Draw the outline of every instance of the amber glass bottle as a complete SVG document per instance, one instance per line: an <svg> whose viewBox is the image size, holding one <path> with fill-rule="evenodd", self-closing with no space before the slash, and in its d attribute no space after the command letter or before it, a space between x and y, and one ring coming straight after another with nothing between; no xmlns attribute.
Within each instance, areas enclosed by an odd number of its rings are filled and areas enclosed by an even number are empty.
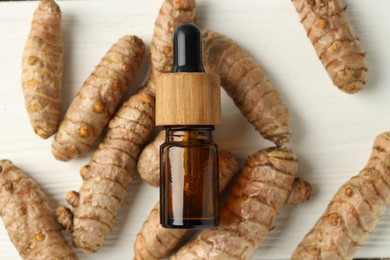
<svg viewBox="0 0 390 260"><path fill-rule="evenodd" d="M172 73L164 74L157 79L156 92L156 125L163 125L166 132L166 141L160 148L160 222L163 227L192 229L193 228L207 228L216 226L219 222L218 207L218 150L217 145L213 143L212 133L215 125L220 124L220 81L218 75L211 73L205 73L202 65L201 36L199 29L193 24L183 24L176 28L174 35L174 64Z"/></svg>
<svg viewBox="0 0 390 260"><path fill-rule="evenodd" d="M195 126L187 127L166 127L167 136L166 141L161 147L161 173L162 173L160 194L161 212L161 224L165 227L200 228L212 227L218 225L218 175L214 173L218 173L218 150L212 139L212 134L213 126Z"/></svg>

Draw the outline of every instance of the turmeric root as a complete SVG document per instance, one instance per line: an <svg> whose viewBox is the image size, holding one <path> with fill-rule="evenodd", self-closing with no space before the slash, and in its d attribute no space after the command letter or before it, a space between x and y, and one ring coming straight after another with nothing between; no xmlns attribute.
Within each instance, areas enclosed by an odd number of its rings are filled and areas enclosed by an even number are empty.
<svg viewBox="0 0 390 260"><path fill-rule="evenodd" d="M165 141L166 136L164 131L162 129L159 133L151 143L146 146L141 153L139 159L137 163L137 169L140 177L151 185L157 187L160 183L160 162L159 164L160 156L160 147Z"/></svg>
<svg viewBox="0 0 390 260"><path fill-rule="evenodd" d="M147 91L153 95L155 92L155 78L161 73L166 73L171 72L173 64L173 34L175 27L183 23L194 23L195 19L195 11L196 4L195 0L165 0L162 5L155 23L153 36L150 48L151 56L151 67L149 79L147 83Z"/></svg>
<svg viewBox="0 0 390 260"><path fill-rule="evenodd" d="M120 38L111 48L106 54L100 63L85 82L74 99L67 112L63 121L60 126L52 146L52 152L56 159L65 161L77 156L86 153L99 136L111 117L114 113L120 101L129 88L129 83L133 79L140 64L145 51L145 47L141 39L135 36L126 35Z"/></svg>
<svg viewBox="0 0 390 260"><path fill-rule="evenodd" d="M300 202L307 200L310 196L311 190L310 185L306 182L304 187L297 185L301 190L291 193L294 181L294 177L297 171L297 157L292 151L286 148L269 148L260 151L249 157L244 168L238 178L221 210L221 223L217 228L203 230L196 239L183 246L171 259L250 259L256 249L264 239L273 225L277 215L283 206L288 200L289 194L295 194L294 197L303 199ZM299 197L296 192L301 192L305 194Z"/></svg>
<svg viewBox="0 0 390 260"><path fill-rule="evenodd" d="M135 259L160 259L165 257L177 247L183 238L191 233L191 230L175 229L171 229L163 228L160 224L160 210L159 203L157 203L147 218L137 236L134 246L134 251ZM219 155L219 171L220 193L224 190L232 179L236 176L239 171L239 161L229 152L225 151L221 151ZM155 164L156 158L149 157L149 162ZM164 135L160 133L159 136Z"/></svg>
<svg viewBox="0 0 390 260"><path fill-rule="evenodd" d="M292 189L287 200L286 204L293 205L297 205L302 203L306 201L310 198L312 191L311 185L303 179L299 177L295 177Z"/></svg>
<svg viewBox="0 0 390 260"><path fill-rule="evenodd" d="M10 161L8 160L0 160L0 213L9 236L22 258L34 260L39 259L78 259L62 235L60 230L50 209L46 195L41 190L36 183Z"/></svg>
<svg viewBox="0 0 390 260"><path fill-rule="evenodd" d="M25 102L25 106L35 133L45 139L54 134L57 130L60 121L61 111L61 96L62 84L63 62L63 47L61 25L61 12L59 6L52 0L41 0L37 9L34 13L29 35L25 44L22 59L22 79L21 79Z"/></svg>
<svg viewBox="0 0 390 260"><path fill-rule="evenodd" d="M154 97L141 93L131 96L123 105L109 124L109 129L105 138L93 156L88 165L84 166L80 171L83 181L79 193L72 191L68 193L66 199L69 204L73 206L73 215L63 206L57 209L57 218L60 223L72 233L74 243L86 253L90 253L95 252L100 249L110 232L118 211L127 193L128 186L132 178L139 152L144 144L152 134L154 122Z"/></svg>
<svg viewBox="0 0 390 260"><path fill-rule="evenodd" d="M239 45L225 36L219 34L208 30L203 30L203 60L207 71L218 73L221 78L221 84L243 114L262 136L280 146L288 142L291 134L291 130L289 113L274 85L270 82L262 69Z"/></svg>
<svg viewBox="0 0 390 260"><path fill-rule="evenodd" d="M333 197L326 210L311 230L300 243L293 254L291 259L352 259L359 247L366 240L368 236L374 229L378 221L384 212L390 200L390 132L386 132L378 136L374 143L372 153L370 158L364 169L358 174L342 185Z"/></svg>
<svg viewBox="0 0 390 260"><path fill-rule="evenodd" d="M57 220L61 226L61 229L66 230L73 232L73 215L72 211L68 208L64 206L60 205L62 206L57 207L56 212L56 216Z"/></svg>
<svg viewBox="0 0 390 260"><path fill-rule="evenodd" d="M362 49L359 40L356 36L345 12L346 8L341 2L341 0L292 0L299 14L302 23L313 45L318 56L322 62L334 84L341 90L350 94L355 93L364 88L367 69L365 54Z"/></svg>

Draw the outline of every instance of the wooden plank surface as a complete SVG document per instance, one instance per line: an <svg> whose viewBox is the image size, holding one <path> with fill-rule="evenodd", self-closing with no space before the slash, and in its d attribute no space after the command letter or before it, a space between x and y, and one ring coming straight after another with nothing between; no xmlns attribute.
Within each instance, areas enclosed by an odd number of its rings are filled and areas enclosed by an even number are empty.
<svg viewBox="0 0 390 260"><path fill-rule="evenodd" d="M276 225L255 255L253 259L288 259L297 244L309 230L320 215L339 186L362 169L368 159L375 136L384 131L390 130L390 72L390 31L388 27L390 2L386 0L360 1L356 0L345 0L351 21L367 53L369 69L367 88L357 95L346 95L333 86L308 39L290 0L259 1L253 0L238 1L226 0L198 0L198 11L197 20L200 27L207 27L227 35L238 42L264 67L270 78L280 90L291 112L293 123L293 136L289 147L293 148L300 158L300 175L313 183L314 195L310 202L296 207L286 206L278 217ZM0 158L9 158L32 176L49 196L52 207L64 202L66 191L79 189L81 181L78 171L88 160L91 154L66 163L57 161L51 156L50 147L52 139L42 140L32 132L25 109L20 82L22 49L28 33L30 21L37 2L0 2ZM162 0L130 1L120 0L110 1L84 0L80 1L59 1L63 14L63 25L65 45L65 65L63 85L64 108L68 106L76 92L110 46L123 34L137 34L149 46L153 30L154 22ZM85 255L78 251L79 259L131 259L133 255L133 245L135 237L145 218L158 198L158 190L150 187L136 177L130 188L125 204L121 209L112 233L103 249L94 255ZM215 138L220 147L234 152L243 162L248 155L269 145L241 115L230 99L222 92L222 125L216 129ZM387 210L376 229L358 252L357 257L390 257L390 210ZM20 259L7 235L4 227L0 224L0 259ZM141 71L133 84L132 92L142 85L147 76L148 56L144 60Z"/></svg>

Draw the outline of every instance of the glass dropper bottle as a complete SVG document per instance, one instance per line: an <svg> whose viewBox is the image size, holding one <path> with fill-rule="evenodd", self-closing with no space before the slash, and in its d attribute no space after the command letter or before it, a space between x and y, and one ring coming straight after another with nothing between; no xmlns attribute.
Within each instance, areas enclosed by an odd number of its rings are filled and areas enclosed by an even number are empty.
<svg viewBox="0 0 390 260"><path fill-rule="evenodd" d="M219 220L218 207L218 147L213 141L212 134L215 125L221 124L220 77L214 73L206 73L203 68L202 59L201 36L200 30L194 24L182 24L175 29L173 43L174 47L173 68L172 73L163 74L157 79L156 92L156 125L163 125L166 132L166 140L160 149L160 222L163 227L172 228L194 229L209 228L218 225Z"/></svg>

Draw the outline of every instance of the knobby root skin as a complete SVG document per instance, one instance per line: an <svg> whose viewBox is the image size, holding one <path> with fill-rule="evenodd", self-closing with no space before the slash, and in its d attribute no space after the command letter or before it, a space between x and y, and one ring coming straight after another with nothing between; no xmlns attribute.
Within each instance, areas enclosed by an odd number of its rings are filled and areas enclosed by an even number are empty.
<svg viewBox="0 0 390 260"><path fill-rule="evenodd" d="M183 246L183 247L169 259L250 259L269 231L273 228L276 217L282 207L287 201L292 190L297 169L297 157L290 149L278 147L280 148L268 148L260 151L250 156L246 163L221 210L221 223L217 228L202 230L196 239ZM307 189L304 185L302 189Z"/></svg>
<svg viewBox="0 0 390 260"><path fill-rule="evenodd" d="M295 205L301 204L302 203L310 199L312 192L312 188L310 183L299 177L296 177L294 180L293 186L286 204Z"/></svg>
<svg viewBox="0 0 390 260"><path fill-rule="evenodd" d="M61 229L71 232L73 232L73 214L71 210L67 207L63 205L61 205L57 207L56 212L56 216L57 222L61 225Z"/></svg>
<svg viewBox="0 0 390 260"><path fill-rule="evenodd" d="M364 242L375 227L390 201L390 132L385 132L378 136L375 140L373 147L372 153L364 169L357 175L353 177L341 186L332 199L324 213L309 232L300 243L292 255L292 259L352 259L358 249Z"/></svg>
<svg viewBox="0 0 390 260"><path fill-rule="evenodd" d="M159 13L155 22L153 37L151 43L150 49L151 55L151 68L146 90L153 95L155 94L155 78L161 74L171 72L173 64L173 32L177 26L183 23L195 23L196 1L194 0L165 0L161 6Z"/></svg>
<svg viewBox="0 0 390 260"><path fill-rule="evenodd" d="M142 151L140 155L139 159L137 163L137 170L141 178L152 186L157 187L160 185L160 146L164 143L166 138L166 134L164 130L161 130L154 140L146 146Z"/></svg>
<svg viewBox="0 0 390 260"><path fill-rule="evenodd" d="M160 224L160 210L159 203L157 203L147 218L137 236L134 246L134 251L135 259L139 260L144 259L160 259L167 256L182 242L183 238L194 232L189 230L177 229L171 229L163 228ZM234 177L238 174L240 167L238 160L234 156L233 154L227 151L220 151L219 156L219 172L220 192L223 192ZM148 162L155 164L157 158L153 157L148 157ZM161 133L160 133L154 142L160 139ZM165 134L165 131L161 132Z"/></svg>
<svg viewBox="0 0 390 260"><path fill-rule="evenodd" d="M313 45L318 56L322 62L334 84L341 90L347 93L353 94L358 92L364 88L366 81L365 79L367 71L367 67L365 54L362 49L359 40L356 36L346 13L346 6L343 5L341 0L292 0L299 15L302 23Z"/></svg>
<svg viewBox="0 0 390 260"><path fill-rule="evenodd" d="M78 259L62 235L57 223L49 207L48 200L46 196L35 182L9 160L0 160L0 215L11 240L22 258L34 260L41 259Z"/></svg>
<svg viewBox="0 0 390 260"><path fill-rule="evenodd" d="M64 119L59 128L52 146L52 152L56 159L66 161L86 153L99 136L106 125L115 112L120 101L128 90L130 86L130 82L134 78L142 60L145 51L145 47L141 39L135 36L125 35L116 42L105 55L101 61L85 82L75 97L67 111Z"/></svg>
<svg viewBox="0 0 390 260"><path fill-rule="evenodd" d="M72 235L74 243L86 253L90 253L98 251L104 243L111 230L119 208L124 200L136 166L136 162L141 149L150 137L154 128L154 97L143 93L138 93L127 100L122 106L113 119L109 122L109 129L105 138L91 159L88 165L84 166L80 171L83 181L79 192L69 192L67 195L67 201L73 205L73 225L67 224L69 216L57 216L57 218L64 220L63 226L73 226L73 230Z"/></svg>
<svg viewBox="0 0 390 260"><path fill-rule="evenodd" d="M26 41L22 57L22 72L21 81L25 102L25 106L35 133L41 137L46 139L56 132L60 121L61 113L61 97L62 85L63 63L63 45L61 25L61 11L59 6L52 0L42 0L34 13L30 30L28 37Z"/></svg>
<svg viewBox="0 0 390 260"><path fill-rule="evenodd" d="M275 86L270 82L262 68L235 42L227 37L219 34L210 30L203 30L203 60L206 70L210 72L214 72L220 75L222 86L246 118L263 137L274 142L277 146L281 146L289 141L291 134L291 124L288 110Z"/></svg>

